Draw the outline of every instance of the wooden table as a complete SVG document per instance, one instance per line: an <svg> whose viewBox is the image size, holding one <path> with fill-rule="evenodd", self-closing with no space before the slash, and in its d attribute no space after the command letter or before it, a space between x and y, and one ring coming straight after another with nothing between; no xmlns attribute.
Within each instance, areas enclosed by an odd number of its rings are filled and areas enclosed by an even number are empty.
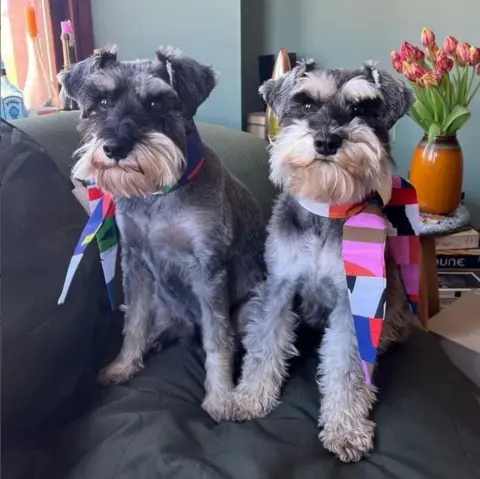
<svg viewBox="0 0 480 479"><path fill-rule="evenodd" d="M420 263L419 320L424 327L428 330L428 319L436 314L440 311L440 306L438 284L435 239L438 237L454 233L462 229L470 223L470 216L467 209L464 205L460 205L455 212L448 216L429 215L421 213L422 221L420 232L420 242L421 246L420 255Z"/></svg>

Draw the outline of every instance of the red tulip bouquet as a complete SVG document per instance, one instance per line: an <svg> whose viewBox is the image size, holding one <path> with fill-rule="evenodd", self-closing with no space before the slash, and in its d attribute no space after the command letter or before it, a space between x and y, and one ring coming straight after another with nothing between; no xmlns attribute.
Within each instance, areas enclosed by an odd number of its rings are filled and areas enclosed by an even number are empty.
<svg viewBox="0 0 480 479"><path fill-rule="evenodd" d="M442 49L436 44L434 32L424 28L421 34L421 42L425 51L407 42L403 42L400 52L392 51L391 56L391 62L396 71L403 74L413 87L416 100L409 112L409 116L428 134L428 141L429 145L437 136L453 135L465 125L471 115L468 108L480 86L478 79L480 75L480 48L459 42L452 36L447 36L444 41Z"/></svg>

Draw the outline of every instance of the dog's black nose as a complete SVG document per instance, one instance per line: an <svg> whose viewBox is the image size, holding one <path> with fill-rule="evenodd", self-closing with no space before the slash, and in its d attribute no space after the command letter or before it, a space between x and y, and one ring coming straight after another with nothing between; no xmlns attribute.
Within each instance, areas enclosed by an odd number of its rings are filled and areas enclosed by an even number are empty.
<svg viewBox="0 0 480 479"><path fill-rule="evenodd" d="M342 138L338 135L333 134L329 135L320 135L315 138L315 148L318 153L322 155L327 155L325 156L333 155L337 152L340 147L342 143Z"/></svg>
<svg viewBox="0 0 480 479"><path fill-rule="evenodd" d="M107 142L103 147L104 152L107 157L116 161L118 161L126 158L132 149L126 145L120 144L121 143Z"/></svg>

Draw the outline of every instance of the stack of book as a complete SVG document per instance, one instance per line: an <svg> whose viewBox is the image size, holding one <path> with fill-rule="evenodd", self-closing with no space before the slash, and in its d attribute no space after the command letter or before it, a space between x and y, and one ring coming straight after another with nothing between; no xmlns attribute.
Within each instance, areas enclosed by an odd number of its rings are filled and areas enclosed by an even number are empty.
<svg viewBox="0 0 480 479"><path fill-rule="evenodd" d="M467 292L476 289L480 289L480 233L473 228L469 228L451 235L440 237L436 239L436 251L438 274L440 305L443 308Z"/></svg>

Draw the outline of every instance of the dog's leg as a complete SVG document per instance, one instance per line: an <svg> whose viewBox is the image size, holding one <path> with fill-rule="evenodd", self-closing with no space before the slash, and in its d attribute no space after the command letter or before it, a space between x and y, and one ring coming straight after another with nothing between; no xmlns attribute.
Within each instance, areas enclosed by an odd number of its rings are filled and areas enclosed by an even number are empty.
<svg viewBox="0 0 480 479"><path fill-rule="evenodd" d="M201 272L193 283L193 287L201 305L201 318L203 345L206 355L205 367L206 371L206 379L205 383L206 395L202 406L214 420L220 421L229 417L231 394L233 387L234 336L229 316L229 300L227 278L227 272L223 269L213 270L207 266Z"/></svg>
<svg viewBox="0 0 480 479"><path fill-rule="evenodd" d="M375 399L375 393L373 388L366 385L359 355L356 336L347 293L339 295L337 303L329 317L328 323L319 352L320 359L318 380L320 389L322 395L319 422L319 426L323 428L319 436L325 448L334 453L344 462L358 461L373 448L374 431L375 425L368 417Z"/></svg>
<svg viewBox="0 0 480 479"><path fill-rule="evenodd" d="M143 356L146 351L148 334L149 306L152 301L153 288L151 275L145 264L125 247L122 256L123 281L125 301L125 309L124 338L121 350L116 359L99 373L99 381L104 385L121 383L129 379L143 367Z"/></svg>
<svg viewBox="0 0 480 479"><path fill-rule="evenodd" d="M278 280L271 275L266 282L259 298L253 298L254 304L249 306L249 311L245 332L244 343L246 351L243 363L242 377L234 393L234 402L233 419L241 421L257 417L263 417L270 413L278 403L282 384L287 372L287 359L297 354L294 344L294 331L297 319L292 310L292 301L294 294L294 284L284 279Z"/></svg>

